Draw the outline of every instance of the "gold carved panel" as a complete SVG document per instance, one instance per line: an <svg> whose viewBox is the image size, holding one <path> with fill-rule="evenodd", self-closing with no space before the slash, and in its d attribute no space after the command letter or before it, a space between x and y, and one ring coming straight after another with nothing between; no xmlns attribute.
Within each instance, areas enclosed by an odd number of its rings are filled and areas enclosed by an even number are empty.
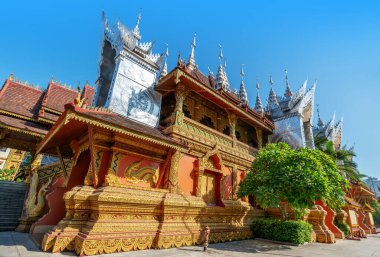
<svg viewBox="0 0 380 257"><path fill-rule="evenodd" d="M159 169L154 168L149 166L141 167L142 161L137 161L133 162L126 168L125 173L125 179L129 182L133 183L137 183L143 181L147 182L151 184L151 186L154 186L157 181L159 173Z"/></svg>
<svg viewBox="0 0 380 257"><path fill-rule="evenodd" d="M202 191L202 198L206 203L210 205L214 205L216 204L215 187L216 186L215 181L215 175L206 172L206 173L203 174L201 183Z"/></svg>

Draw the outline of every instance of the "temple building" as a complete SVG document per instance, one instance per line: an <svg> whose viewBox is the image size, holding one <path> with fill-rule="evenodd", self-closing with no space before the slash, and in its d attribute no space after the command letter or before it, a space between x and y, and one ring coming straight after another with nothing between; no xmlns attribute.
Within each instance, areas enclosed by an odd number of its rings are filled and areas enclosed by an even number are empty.
<svg viewBox="0 0 380 257"><path fill-rule="evenodd" d="M250 227L252 219L265 216L265 212L256 205L254 197L239 198L237 194L239 183L244 179L260 149L270 142L285 141L293 147L314 147L312 122L313 116L315 84L307 91L307 80L294 94L291 90L286 73L286 90L283 97L275 94L272 81L267 107L263 108L257 83L257 97L252 109L246 91L244 66L241 67L239 90L233 90L228 78L221 45L215 75L211 69L207 76L199 70L196 64L196 34L192 37L189 57L184 59L179 56L175 68L168 70L169 51L154 53L152 42L143 42L140 30L140 14L132 30L120 22L111 26L103 13L104 30L101 48L101 58L95 90L86 83L83 89L74 90L61 85L52 79L45 91L18 81L12 76L7 79L0 93L0 122L1 132L0 145L31 152L34 157L29 178L28 193L18 231L27 231L43 250L52 252L73 251L82 256L152 248L180 247L201 242L202 229L207 225L211 228L210 243L251 238L252 234ZM327 212L334 216L322 203L310 212L309 222L315 224L315 231L324 226L319 233L321 242L334 242L334 232L329 232L323 222ZM58 162L41 167L42 156L55 156ZM336 126L333 132L325 134L339 138Z"/></svg>
<svg viewBox="0 0 380 257"><path fill-rule="evenodd" d="M275 125L275 133L270 142L285 142L294 148L305 147L314 148L314 140L312 127L314 107L314 95L316 86L315 82L308 91L307 89L307 79L297 91L293 93L288 82L288 75L286 71L285 80L286 84L285 91L283 96L277 96L273 88L274 83L271 77L269 81L270 85L270 90L267 104L266 111L272 118Z"/></svg>
<svg viewBox="0 0 380 257"><path fill-rule="evenodd" d="M337 123L334 115L328 122L324 123L320 117L319 106L317 109L317 124L313 126L314 99L314 95L316 87L316 83L307 91L307 81L293 94L288 79L288 74L286 71L285 78L285 91L283 96L277 96L273 88L274 83L271 76L269 80L270 86L270 90L268 98L268 103L264 111L272 118L275 125L274 135L270 136L270 142L286 142L295 149L301 147L315 148L314 139L331 141L336 151L342 149L342 139L343 117ZM375 200L375 195L370 189L360 184L356 181L349 181L350 187L346 192L344 210L339 213L336 213L321 201L317 201L308 218L308 221L313 224L313 228L318 242L335 242L336 238L344 238L343 232L338 228L334 222L334 216L341 222L349 224L350 230L350 237L359 238L376 231L372 215L373 209L370 205L370 202ZM263 111L263 106L258 92L255 107L256 111ZM269 215L278 217L279 213L276 209L267 210Z"/></svg>
<svg viewBox="0 0 380 257"><path fill-rule="evenodd" d="M377 178L373 177L369 177L365 179L364 180L364 181L371 189L376 195L379 203L380 201L380 182Z"/></svg>
<svg viewBox="0 0 380 257"><path fill-rule="evenodd" d="M202 229L207 224L213 232L210 236L211 242L250 238L252 233L249 227L252 218L264 216L264 211L255 207L253 198L238 199L237 194L238 184L245 176L259 149L267 144L275 126L266 113L250 108L245 86L243 65L240 73L241 79L239 91L233 91L229 85L221 47L216 75L205 75L197 68L195 59L196 35L192 38L189 58L185 60L179 57L175 68L168 72L167 61L169 54L168 50L161 54L153 54L153 43L141 41L140 26L140 15L132 31L119 22L111 27L103 15L104 33L99 71L95 92L86 84L81 93L60 85L52 80L45 91L30 86L18 81L12 76L6 80L0 96L1 122L3 129L1 144L5 147L17 147L33 153L35 157L31 170L29 192L18 231L28 231L44 250L56 252L67 250L76 251L80 256L150 248L165 248L199 243ZM40 167L41 156L58 156L59 163ZM10 100L17 90L17 99L31 98L28 104Z"/></svg>
<svg viewBox="0 0 380 257"><path fill-rule="evenodd" d="M317 126L313 127L313 132L316 137L322 137L327 139L332 142L333 142L335 150L337 150L341 148L342 133L343 123L343 116L336 124L335 117L335 113L333 116L331 120L325 124L320 117L319 108L317 109L318 115L318 121Z"/></svg>

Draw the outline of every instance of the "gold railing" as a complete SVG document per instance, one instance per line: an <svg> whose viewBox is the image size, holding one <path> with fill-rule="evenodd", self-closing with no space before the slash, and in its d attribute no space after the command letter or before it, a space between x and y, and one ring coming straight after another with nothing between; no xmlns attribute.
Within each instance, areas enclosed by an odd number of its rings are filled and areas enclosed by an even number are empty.
<svg viewBox="0 0 380 257"><path fill-rule="evenodd" d="M239 150L239 151L252 155L256 155L258 153L258 149L254 147L248 145L242 142L238 141L237 142L237 146L236 146Z"/></svg>
<svg viewBox="0 0 380 257"><path fill-rule="evenodd" d="M214 145L216 142L223 145L227 147L233 147L233 140L231 137L224 134L214 129L208 127L187 117L184 117L184 121L182 127L184 128L191 133L194 134L199 137L199 139L207 141L211 141Z"/></svg>
<svg viewBox="0 0 380 257"><path fill-rule="evenodd" d="M208 127L198 122L184 116L182 125L176 129L175 133L180 135L188 139L208 145L212 147L217 143L223 151L236 155L246 154L247 155L255 155L258 151L257 149L235 139L236 141L230 136L224 134L214 129Z"/></svg>

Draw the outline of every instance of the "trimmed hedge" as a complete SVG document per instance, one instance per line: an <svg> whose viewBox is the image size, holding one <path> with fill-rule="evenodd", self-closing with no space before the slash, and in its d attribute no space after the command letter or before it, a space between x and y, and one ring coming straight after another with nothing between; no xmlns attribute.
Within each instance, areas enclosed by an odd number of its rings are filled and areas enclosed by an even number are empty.
<svg viewBox="0 0 380 257"><path fill-rule="evenodd" d="M251 228L255 237L277 241L287 242L295 244L303 244L306 242L311 242L312 234L312 225L303 221L298 221L288 220L290 221L279 220L271 218L265 219L257 219L252 222Z"/></svg>
<svg viewBox="0 0 380 257"><path fill-rule="evenodd" d="M337 226L344 234L346 238L350 233L350 229L348 225L349 224L343 223L337 220L337 218L335 218L334 221L334 225Z"/></svg>

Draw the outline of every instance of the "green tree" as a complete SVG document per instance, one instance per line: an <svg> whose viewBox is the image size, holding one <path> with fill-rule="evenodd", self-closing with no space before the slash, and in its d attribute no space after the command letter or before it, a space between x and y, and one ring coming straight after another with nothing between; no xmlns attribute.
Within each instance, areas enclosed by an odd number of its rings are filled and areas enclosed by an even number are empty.
<svg viewBox="0 0 380 257"><path fill-rule="evenodd" d="M335 162L327 155L321 151L305 148L294 150L286 143L280 143L276 144L268 144L265 148L261 149L258 155L244 181L241 182L238 193L240 197L251 195L255 195L258 204L263 208L276 207L280 207L284 219L289 218L286 205L280 205L281 201L285 201L297 212L305 212L306 209L312 207L316 200L321 200L328 204L332 209L339 209L344 203L344 190L348 185L346 181L340 174L337 169Z"/></svg>
<svg viewBox="0 0 380 257"><path fill-rule="evenodd" d="M372 202L371 204L372 206L375 210L373 214L374 223L375 223L377 227L380 227L380 203L378 202Z"/></svg>
<svg viewBox="0 0 380 257"><path fill-rule="evenodd" d="M365 175L361 173L358 169L357 163L352 159L357 155L352 148L347 149L346 145L340 149L335 149L334 143L323 136L318 135L314 137L314 143L316 148L322 151L331 157L335 162L339 171L350 181L357 181L359 182L361 178L365 177Z"/></svg>

